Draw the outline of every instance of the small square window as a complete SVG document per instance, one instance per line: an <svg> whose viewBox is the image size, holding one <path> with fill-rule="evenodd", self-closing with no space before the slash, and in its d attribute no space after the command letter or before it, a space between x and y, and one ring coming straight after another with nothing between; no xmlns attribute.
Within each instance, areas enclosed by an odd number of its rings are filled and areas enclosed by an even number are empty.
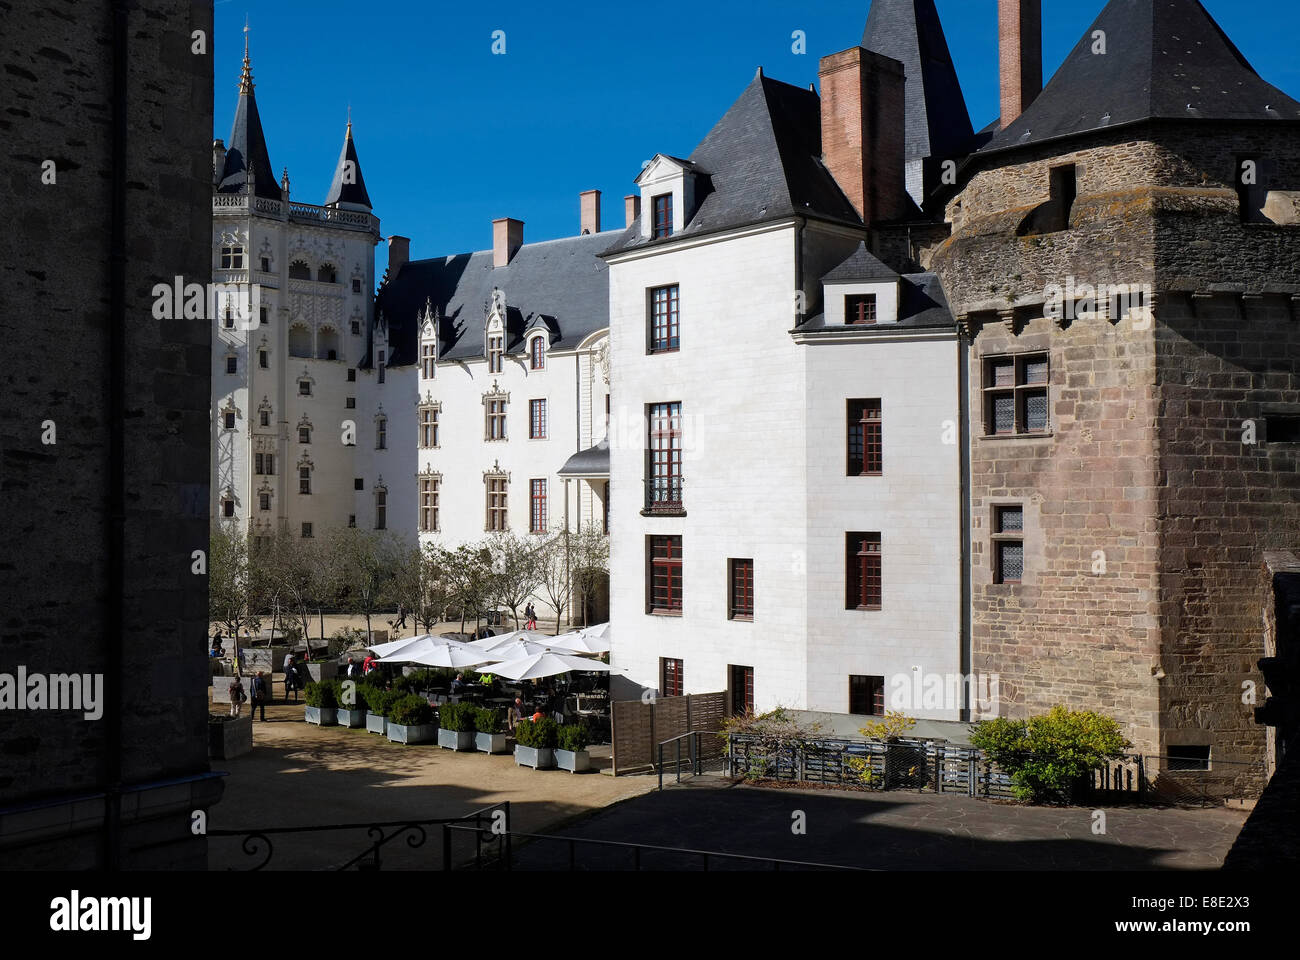
<svg viewBox="0 0 1300 960"><path fill-rule="evenodd" d="M1183 745L1177 746L1171 745L1166 747L1168 760L1167 770L1172 771L1208 771L1210 767L1210 753L1211 749L1208 745L1202 746Z"/></svg>
<svg viewBox="0 0 1300 960"><path fill-rule="evenodd" d="M235 506L233 500L225 500L222 502L223 512L223 516L227 518L235 517Z"/></svg>
<svg viewBox="0 0 1300 960"><path fill-rule="evenodd" d="M229 376L237 373L237 357L231 356L226 358L226 372Z"/></svg>
<svg viewBox="0 0 1300 960"><path fill-rule="evenodd" d="M849 713L854 715L881 716L885 715L885 685L883 676L849 675Z"/></svg>
<svg viewBox="0 0 1300 960"><path fill-rule="evenodd" d="M871 325L877 323L877 298L875 294L858 294L845 296L845 323L849 325Z"/></svg>
<svg viewBox="0 0 1300 960"><path fill-rule="evenodd" d="M304 396L311 396L311 382L307 380L301 380L298 385L299 387L299 395Z"/></svg>
<svg viewBox="0 0 1300 960"><path fill-rule="evenodd" d="M678 697L684 694L684 667L683 660L672 658L660 658L660 687L661 695L665 697Z"/></svg>
<svg viewBox="0 0 1300 960"><path fill-rule="evenodd" d="M308 444L311 442L310 429L309 427L299 427L298 434L300 444Z"/></svg>
<svg viewBox="0 0 1300 960"><path fill-rule="evenodd" d="M262 410L264 411L259 411L260 426L265 427L270 427L269 411Z"/></svg>
<svg viewBox="0 0 1300 960"><path fill-rule="evenodd" d="M349 368L347 372L347 382L356 382L356 372L355 368Z"/></svg>
<svg viewBox="0 0 1300 960"><path fill-rule="evenodd" d="M259 367L266 370L269 366L269 358L267 350L261 350L259 353Z"/></svg>
<svg viewBox="0 0 1300 960"><path fill-rule="evenodd" d="M352 293L361 293L361 280L358 278L352 278Z"/></svg>
<svg viewBox="0 0 1300 960"><path fill-rule="evenodd" d="M356 515L349 515L348 528L356 528Z"/></svg>
<svg viewBox="0 0 1300 960"><path fill-rule="evenodd" d="M359 321L353 320L350 324L351 333L354 335L360 335L361 331Z"/></svg>
<svg viewBox="0 0 1300 960"><path fill-rule="evenodd" d="M1024 571L1024 511L1021 505L994 507L993 543L994 582L1001 584L1017 584L1022 582Z"/></svg>
<svg viewBox="0 0 1300 960"><path fill-rule="evenodd" d="M236 423L236 414L232 411L226 411L223 414L224 429L231 430L235 429Z"/></svg>
<svg viewBox="0 0 1300 960"><path fill-rule="evenodd" d="M267 257L261 257L260 261L261 263L261 268L262 272L270 272L271 270L270 259Z"/></svg>
<svg viewBox="0 0 1300 960"><path fill-rule="evenodd" d="M345 407L348 409L355 409L356 403L355 397L346 397Z"/></svg>
<svg viewBox="0 0 1300 960"><path fill-rule="evenodd" d="M313 525L309 522L303 522L301 526L301 534L302 538L307 539L313 538Z"/></svg>
<svg viewBox="0 0 1300 960"><path fill-rule="evenodd" d="M364 478L354 478L354 490L360 491L364 489Z"/></svg>
<svg viewBox="0 0 1300 960"><path fill-rule="evenodd" d="M259 493L259 507L261 511L269 511L271 508L271 495L268 493Z"/></svg>

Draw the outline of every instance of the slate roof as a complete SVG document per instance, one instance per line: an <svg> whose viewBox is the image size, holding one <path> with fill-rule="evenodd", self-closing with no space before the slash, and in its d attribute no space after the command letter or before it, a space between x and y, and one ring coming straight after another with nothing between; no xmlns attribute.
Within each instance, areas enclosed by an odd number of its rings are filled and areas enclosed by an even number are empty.
<svg viewBox="0 0 1300 960"><path fill-rule="evenodd" d="M821 160L820 99L815 92L768 78L760 71L690 156L697 178L697 208L684 230L663 241L641 238L636 224L624 231L608 253L765 222L793 215L804 215L857 225L862 221Z"/></svg>
<svg viewBox="0 0 1300 960"><path fill-rule="evenodd" d="M371 202L367 192L352 134L352 125L349 119L344 143L325 205L332 206L342 203L356 204L371 208ZM344 183L345 166L351 160L354 182Z"/></svg>
<svg viewBox="0 0 1300 960"><path fill-rule="evenodd" d="M483 358L485 321L494 288L500 288L506 300L506 353L523 353L525 331L539 322L551 330L551 349L572 349L589 335L608 326L608 274L606 264L597 257L617 234L606 232L524 245L506 267L494 268L492 250L407 262L380 289L375 310L382 311L389 328L390 367L418 362L419 318L428 299L441 315L439 358L451 360Z"/></svg>
<svg viewBox="0 0 1300 960"><path fill-rule="evenodd" d="M573 455L558 472L558 476L608 476L610 471L610 452L607 437L594 446Z"/></svg>
<svg viewBox="0 0 1300 960"><path fill-rule="evenodd" d="M943 159L961 157L970 151L973 128L942 26L933 0L872 0L862 41L864 48L902 62L905 73L905 158L910 160L931 157Z"/></svg>
<svg viewBox="0 0 1300 960"><path fill-rule="evenodd" d="M938 275L931 273L902 274L900 283L899 319L897 323L889 323L866 326L826 325L824 313L811 317L797 328L798 332L851 330L863 334L878 333L884 335L901 328L916 329L957 329Z"/></svg>
<svg viewBox="0 0 1300 960"><path fill-rule="evenodd" d="M864 241L852 255L822 278L822 283L839 283L885 281L897 280L900 275L869 252Z"/></svg>
<svg viewBox="0 0 1300 960"><path fill-rule="evenodd" d="M1300 103L1261 78L1198 0L1110 0L1045 88L1023 114L990 140L981 152L986 153L1150 119L1259 120L1300 119ZM1107 45L1105 56L1092 53L1096 30L1104 31Z"/></svg>
<svg viewBox="0 0 1300 960"><path fill-rule="evenodd" d="M248 168L253 170L256 196L276 200L282 199L281 189L270 162L266 143L254 94L250 64L246 46L243 70L240 83L240 93L230 135L226 143L226 156L218 192L236 193L246 189Z"/></svg>

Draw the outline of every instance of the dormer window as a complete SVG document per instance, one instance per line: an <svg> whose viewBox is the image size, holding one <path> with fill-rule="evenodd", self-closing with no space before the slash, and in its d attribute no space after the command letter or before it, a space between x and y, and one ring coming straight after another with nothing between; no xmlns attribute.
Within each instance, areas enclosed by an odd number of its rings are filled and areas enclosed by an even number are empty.
<svg viewBox="0 0 1300 960"><path fill-rule="evenodd" d="M487 355L490 373L501 373L503 369L503 337L500 333L488 336Z"/></svg>
<svg viewBox="0 0 1300 960"><path fill-rule="evenodd" d="M540 370L544 369L545 363L545 341L544 337L538 336L531 341L530 350L530 366L532 370Z"/></svg>
<svg viewBox="0 0 1300 960"><path fill-rule="evenodd" d="M653 197L653 214L652 237L656 239L665 238L671 236L673 231L673 198L671 193Z"/></svg>
<svg viewBox="0 0 1300 960"><path fill-rule="evenodd" d="M856 294L845 297L845 323L851 325L868 325L877 323L877 298L875 294Z"/></svg>
<svg viewBox="0 0 1300 960"><path fill-rule="evenodd" d="M421 378L428 380L434 379L436 368L436 344L432 342L426 342L421 345Z"/></svg>

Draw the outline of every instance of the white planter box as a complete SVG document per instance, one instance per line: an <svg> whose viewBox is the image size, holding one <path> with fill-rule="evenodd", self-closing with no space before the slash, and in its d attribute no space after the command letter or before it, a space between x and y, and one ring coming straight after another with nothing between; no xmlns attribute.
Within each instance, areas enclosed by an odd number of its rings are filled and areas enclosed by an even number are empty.
<svg viewBox="0 0 1300 960"><path fill-rule="evenodd" d="M338 664L334 662L310 663L304 665L307 672L311 680L317 682L333 679L338 675Z"/></svg>
<svg viewBox="0 0 1300 960"><path fill-rule="evenodd" d="M253 747L252 717L242 717L238 719L216 722L209 722L208 728L209 738L209 757L215 759L232 759L250 753Z"/></svg>
<svg viewBox="0 0 1300 960"><path fill-rule="evenodd" d="M366 712L365 727L368 732L383 735L386 733L386 718L382 715Z"/></svg>
<svg viewBox="0 0 1300 960"><path fill-rule="evenodd" d="M474 733L475 741L475 746L478 751L490 754L497 754L506 752L507 744L507 734L503 733L492 734L480 732Z"/></svg>
<svg viewBox="0 0 1300 960"><path fill-rule="evenodd" d="M430 742L436 739L438 729L434 724L403 725L387 722L387 736L390 741L407 744L416 744Z"/></svg>
<svg viewBox="0 0 1300 960"><path fill-rule="evenodd" d="M347 728L359 728L367 725L367 713L362 710L355 710L339 708L337 711L337 720L338 724Z"/></svg>
<svg viewBox="0 0 1300 960"><path fill-rule="evenodd" d="M316 724L322 726L329 726L336 725L337 721L337 712L336 708L321 708L309 706L304 706L306 722Z"/></svg>
<svg viewBox="0 0 1300 960"><path fill-rule="evenodd" d="M514 754L516 764L520 766L529 766L535 769L550 769L555 767L554 749L548 748L531 748L516 744Z"/></svg>
<svg viewBox="0 0 1300 960"><path fill-rule="evenodd" d="M439 728L438 733L438 743L441 748L446 748L458 751L473 751L475 745L474 732L462 732L447 730Z"/></svg>
<svg viewBox="0 0 1300 960"><path fill-rule="evenodd" d="M585 749L577 752L556 749L554 752L556 765L560 769L567 770L572 773L589 771L591 769L589 753Z"/></svg>

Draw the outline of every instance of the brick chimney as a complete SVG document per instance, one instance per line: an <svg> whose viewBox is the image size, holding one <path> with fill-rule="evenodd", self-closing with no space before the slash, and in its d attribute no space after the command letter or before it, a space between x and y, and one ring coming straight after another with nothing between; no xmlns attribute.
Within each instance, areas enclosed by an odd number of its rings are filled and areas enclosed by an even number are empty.
<svg viewBox="0 0 1300 960"><path fill-rule="evenodd" d="M904 150L905 144L905 73L900 62L857 46L820 60L822 149L824 163L866 224L902 217L911 202L906 190Z"/></svg>
<svg viewBox="0 0 1300 960"><path fill-rule="evenodd" d="M590 190L580 193L581 227L581 233L585 235L599 233L601 228L601 190Z"/></svg>
<svg viewBox="0 0 1300 960"><path fill-rule="evenodd" d="M523 234L524 222L509 218L501 218L493 221L493 245L494 267L500 268L508 265L523 244Z"/></svg>
<svg viewBox="0 0 1300 960"><path fill-rule="evenodd" d="M1042 91L1042 27L1041 0L999 0L999 64L1001 99L1001 127L1005 128L1021 115Z"/></svg>
<svg viewBox="0 0 1300 960"><path fill-rule="evenodd" d="M388 248L388 272L390 277L395 277L400 267L409 261L410 238L395 235L387 238Z"/></svg>
<svg viewBox="0 0 1300 960"><path fill-rule="evenodd" d="M640 219L641 199L640 195L629 195L625 197L625 215L626 221L625 226L630 227L638 223Z"/></svg>

